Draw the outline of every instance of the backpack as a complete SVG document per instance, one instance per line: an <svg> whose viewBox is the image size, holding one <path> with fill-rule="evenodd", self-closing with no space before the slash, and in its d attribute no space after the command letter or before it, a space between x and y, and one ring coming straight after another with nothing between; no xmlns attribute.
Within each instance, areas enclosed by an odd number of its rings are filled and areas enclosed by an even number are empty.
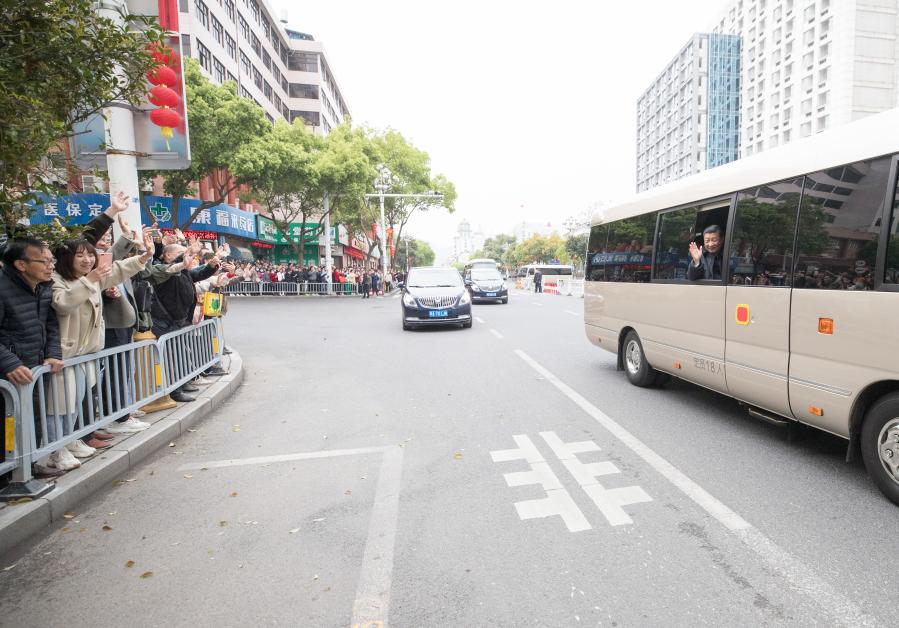
<svg viewBox="0 0 899 628"><path fill-rule="evenodd" d="M136 307L136 331L141 332L151 331L153 325L151 311L154 295L154 290L152 285L148 280L139 279L135 277L132 281L133 294Z"/></svg>

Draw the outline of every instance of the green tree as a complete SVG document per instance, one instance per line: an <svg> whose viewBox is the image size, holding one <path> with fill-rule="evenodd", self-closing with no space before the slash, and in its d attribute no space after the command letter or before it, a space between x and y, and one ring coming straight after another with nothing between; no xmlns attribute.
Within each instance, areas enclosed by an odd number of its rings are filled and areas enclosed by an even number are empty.
<svg viewBox="0 0 899 628"><path fill-rule="evenodd" d="M48 152L72 134L75 125L93 115L115 99L137 105L146 97L147 87L144 75L156 63L147 51L151 43L163 41L163 30L150 20L139 16L126 16L124 26L98 15L91 0L4 0L0 25L0 217L8 233L12 233L18 221L32 214L25 202L36 198L37 191L51 194L58 191L48 180L46 169L66 166L63 152L56 153L57 160L46 160Z"/></svg>
<svg viewBox="0 0 899 628"><path fill-rule="evenodd" d="M184 59L186 102L191 148L191 166L186 170L149 172L146 176L161 175L164 179L164 191L172 197L175 217L181 198L194 194L198 182L206 177L210 178L213 199L201 203L186 220L180 221L180 228L187 228L201 211L222 203L243 184L253 186L263 171L250 168L251 164L263 164L262 158L246 159L246 146L252 146L254 150L264 146L272 132L272 126L266 118L262 108L250 100L239 96L234 82L229 81L221 85L212 84L202 73L196 60ZM243 154L238 169L238 156L243 150Z"/></svg>
<svg viewBox="0 0 899 628"><path fill-rule="evenodd" d="M502 260L503 256L509 249L515 245L516 239L513 235L500 234L486 239L482 248L472 254L472 258L488 258L496 260Z"/></svg>
<svg viewBox="0 0 899 628"><path fill-rule="evenodd" d="M406 271L415 266L428 266L433 265L436 256L430 245L426 242L412 238L411 236L406 236L403 241L400 247L397 248L396 256L401 263L401 265ZM408 244L408 256L406 247Z"/></svg>

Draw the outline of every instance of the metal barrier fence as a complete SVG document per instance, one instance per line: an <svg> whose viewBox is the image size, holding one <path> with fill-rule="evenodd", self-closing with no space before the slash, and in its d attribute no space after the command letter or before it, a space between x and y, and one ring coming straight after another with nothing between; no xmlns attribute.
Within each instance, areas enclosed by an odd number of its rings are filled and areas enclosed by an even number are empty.
<svg viewBox="0 0 899 628"><path fill-rule="evenodd" d="M328 283L318 282L238 282L229 284L226 289L226 294L233 295L260 296L294 296L303 295L362 296L361 284L347 283L330 283L330 292Z"/></svg>
<svg viewBox="0 0 899 628"><path fill-rule="evenodd" d="M12 481L0 494L0 500L39 496L53 487L32 480L32 463L173 391L208 368L220 362L224 347L220 319L213 319L166 334L157 340L145 340L65 360L62 370L55 375L47 365L32 369L32 383L18 387L5 380L0 380L0 388L5 406L5 459L0 465L0 473L12 472Z"/></svg>

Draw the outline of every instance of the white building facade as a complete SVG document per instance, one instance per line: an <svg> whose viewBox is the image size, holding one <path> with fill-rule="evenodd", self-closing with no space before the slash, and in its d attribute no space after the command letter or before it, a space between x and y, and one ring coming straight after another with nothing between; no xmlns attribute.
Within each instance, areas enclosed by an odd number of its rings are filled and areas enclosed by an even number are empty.
<svg viewBox="0 0 899 628"><path fill-rule="evenodd" d="M286 17L281 20L275 19L273 10L265 0L180 0L183 53L198 60L203 70L213 82L220 83L231 80L237 84L239 93L263 107L270 121L302 119L306 125L323 134L341 122L349 112L322 44L306 34L285 27Z"/></svg>
<svg viewBox="0 0 899 628"><path fill-rule="evenodd" d="M732 0L706 34L696 35L638 101L637 189L642 191L740 157L751 155L871 114L899 106L899 47L899 0ZM730 146L730 114L717 115L703 109L703 95L709 107L717 95L729 102L734 85L726 72L714 79L703 74L702 59L715 60L713 37L736 37L739 53L737 90L739 94L737 148L735 155ZM734 44L718 42L726 49L721 66L732 67L726 59ZM723 125L725 129L710 133L709 125ZM708 54L702 55L705 41Z"/></svg>

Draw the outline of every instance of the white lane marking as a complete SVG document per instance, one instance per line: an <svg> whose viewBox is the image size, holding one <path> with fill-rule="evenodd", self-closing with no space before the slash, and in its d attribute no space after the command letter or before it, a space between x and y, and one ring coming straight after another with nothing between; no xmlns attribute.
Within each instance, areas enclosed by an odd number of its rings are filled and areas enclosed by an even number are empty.
<svg viewBox="0 0 899 628"><path fill-rule="evenodd" d="M352 625L365 626L387 626L392 582L392 574L403 461L403 449L393 446L383 446L353 449L337 450L205 462L182 465L178 471L232 467L378 453L382 454L382 462L375 491L372 510L353 608Z"/></svg>
<svg viewBox="0 0 899 628"><path fill-rule="evenodd" d="M581 314L580 313L568 310L565 310L566 313L577 316L581 316Z"/></svg>
<svg viewBox="0 0 899 628"><path fill-rule="evenodd" d="M496 330L491 328L489 331L497 338L499 339L503 339L504 337L501 333Z"/></svg>
<svg viewBox="0 0 899 628"><path fill-rule="evenodd" d="M880 624L875 618L865 613L847 598L838 592L806 565L773 542L756 528L693 481L677 468L651 449L581 395L560 380L523 351L518 349L514 352L561 392L682 492L732 533L771 567L796 591L809 597L836 622L850 626Z"/></svg>
<svg viewBox="0 0 899 628"><path fill-rule="evenodd" d="M518 446L518 449L500 450L489 452L494 462L505 462L519 460L525 460L533 470L503 474L509 487L514 487L538 484L546 491L546 498L519 501L514 503L515 509L521 520L544 518L557 515L561 517L569 531L574 532L588 530L592 528L583 513L563 486L548 464L542 457L531 439L525 435L514 435L513 438Z"/></svg>
<svg viewBox="0 0 899 628"><path fill-rule="evenodd" d="M545 304L537 302L532 302L533 305L539 306L543 306Z"/></svg>
<svg viewBox="0 0 899 628"><path fill-rule="evenodd" d="M403 460L403 449L396 447L385 448L367 536L353 610L351 625L387 626L391 590L395 540L396 535Z"/></svg>
<svg viewBox="0 0 899 628"><path fill-rule="evenodd" d="M484 324L484 320L480 317L477 317L476 315L475 319L478 323L483 324Z"/></svg>
<svg viewBox="0 0 899 628"><path fill-rule="evenodd" d="M597 477L621 473L620 469L611 461L603 461L591 463L581 463L575 454L600 451L600 447L592 441L584 441L564 443L555 432L549 432L540 432L540 435L573 477L583 489L612 526L633 524L633 520L622 507L627 505L650 502L652 498L639 486L630 486L607 489L598 482Z"/></svg>

